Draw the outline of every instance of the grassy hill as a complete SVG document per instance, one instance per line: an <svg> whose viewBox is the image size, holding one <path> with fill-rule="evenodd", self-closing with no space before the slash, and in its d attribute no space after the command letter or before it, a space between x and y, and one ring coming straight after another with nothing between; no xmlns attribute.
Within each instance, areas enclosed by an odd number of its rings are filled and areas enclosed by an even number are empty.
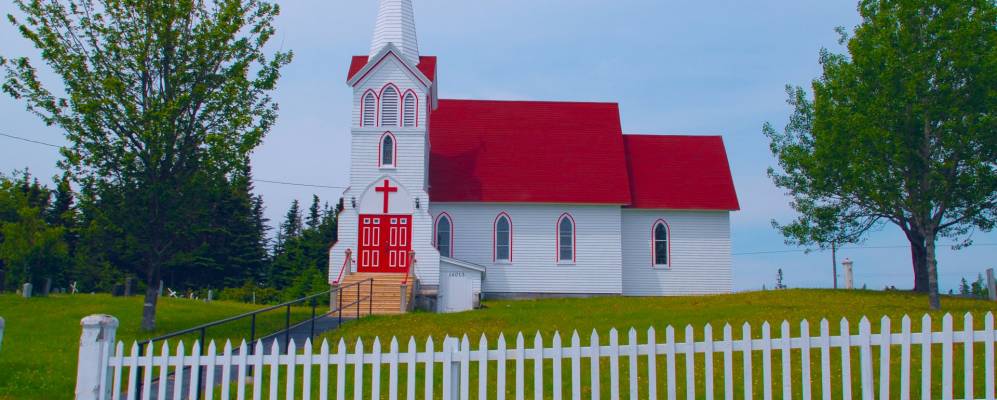
<svg viewBox="0 0 997 400"><path fill-rule="evenodd" d="M151 334L140 331L142 297L112 297L108 295L79 294L75 295L54 295L49 297L26 299L13 295L0 295L0 315L7 321L0 353L0 399L71 399L74 392L81 318L93 314L108 314L117 317L120 323L116 338L127 343L194 326L261 308L257 305L218 301L210 303L194 300L165 298L160 300L157 317L157 331ZM249 326L247 322L230 324L207 330L207 336L217 340L231 339L240 340L249 335ZM273 332L283 325L284 316L282 312L266 313L258 319L258 332ZM310 314L310 310L294 310L296 321ZM191 336L183 338L188 349L195 338Z"/></svg>

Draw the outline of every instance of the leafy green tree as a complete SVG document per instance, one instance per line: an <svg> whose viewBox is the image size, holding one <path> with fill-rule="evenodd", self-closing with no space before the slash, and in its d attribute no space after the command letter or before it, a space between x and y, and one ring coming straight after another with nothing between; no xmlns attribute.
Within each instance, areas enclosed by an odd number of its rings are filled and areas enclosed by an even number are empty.
<svg viewBox="0 0 997 400"><path fill-rule="evenodd" d="M277 5L261 0L158 1L116 0L13 0L25 18L8 17L26 39L41 51L42 59L62 79L58 82L43 83L29 58L0 58L6 77L2 90L27 103L27 108L48 124L62 127L70 145L62 151L64 158L61 164L80 185L92 188L104 220L122 235L133 253L134 270L145 278L146 290L141 327L154 330L158 283L166 266L173 265L174 257L184 251L192 220L198 213L187 206L196 198L198 175L223 175L239 170L277 118L277 107L270 94L275 88L281 67L291 61L291 53L265 54L264 48L274 34L273 19L280 13ZM57 87L65 90L65 97L52 90Z"/></svg>
<svg viewBox="0 0 997 400"><path fill-rule="evenodd" d="M997 90L997 5L991 0L863 0L858 4L862 20L850 36L841 28L842 44L847 44L848 56L821 50L822 75L812 82L813 100L800 88L788 88L789 103L795 110L784 132L779 133L768 124L763 128L781 170L769 169L775 184L789 192L800 217L781 229L790 239L807 242L825 227L859 236L887 222L900 227L911 245L915 290L929 292L930 307L939 309L936 246L939 237L964 238L973 230L992 230L997 213Z"/></svg>

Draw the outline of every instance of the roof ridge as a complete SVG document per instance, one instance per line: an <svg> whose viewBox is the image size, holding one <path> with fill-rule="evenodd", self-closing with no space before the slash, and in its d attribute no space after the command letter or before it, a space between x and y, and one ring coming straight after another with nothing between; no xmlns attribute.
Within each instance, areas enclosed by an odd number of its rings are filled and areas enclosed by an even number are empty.
<svg viewBox="0 0 997 400"><path fill-rule="evenodd" d="M723 138L723 134L705 134L701 135L697 134L671 134L665 133L661 134L649 133L623 133L623 136L636 137L647 137L651 138L656 137L670 137L693 138Z"/></svg>
<svg viewBox="0 0 997 400"><path fill-rule="evenodd" d="M513 100L491 99L464 99L440 98L439 101L449 101L472 102L493 102L516 103L533 103L556 104L587 104L610 105L620 106L618 102L578 101L544 100Z"/></svg>

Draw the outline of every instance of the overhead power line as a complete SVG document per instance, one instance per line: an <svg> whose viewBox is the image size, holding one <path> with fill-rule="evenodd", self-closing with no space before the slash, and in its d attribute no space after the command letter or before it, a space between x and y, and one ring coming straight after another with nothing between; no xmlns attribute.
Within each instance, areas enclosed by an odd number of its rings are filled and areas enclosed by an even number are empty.
<svg viewBox="0 0 997 400"><path fill-rule="evenodd" d="M777 254L798 253L812 251L825 251L818 249L793 249L791 250L754 251L748 252L732 253L733 256L752 255ZM838 250L854 250L877 249L886 249L909 248L909 245L887 245L885 246L855 246L839 247ZM982 246L984 247L997 246L997 243L975 243L971 246ZM938 247L953 246L956 244L937 244Z"/></svg>
<svg viewBox="0 0 997 400"><path fill-rule="evenodd" d="M348 187L340 186L334 186L317 184L299 183L275 180L258 179L254 179L255 182L275 184L291 186L319 188L336 189L345 189ZM53 144L35 140L19 136L12 135L0 132L0 136L31 143L56 148L62 148L63 146Z"/></svg>
<svg viewBox="0 0 997 400"><path fill-rule="evenodd" d="M0 136L4 136L10 138L18 140L32 143L52 147L57 148L61 148L62 146L57 145L43 142L22 137L7 134L3 133L0 133Z"/></svg>

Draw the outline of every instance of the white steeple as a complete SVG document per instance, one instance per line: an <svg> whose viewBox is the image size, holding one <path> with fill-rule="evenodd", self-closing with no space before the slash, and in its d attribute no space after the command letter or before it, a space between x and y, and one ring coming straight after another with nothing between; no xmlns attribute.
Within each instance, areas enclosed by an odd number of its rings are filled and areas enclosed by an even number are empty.
<svg viewBox="0 0 997 400"><path fill-rule="evenodd" d="M419 53L412 0L381 0L370 52L371 58L385 47L388 43L392 43L402 54L405 59L414 65L419 64Z"/></svg>

